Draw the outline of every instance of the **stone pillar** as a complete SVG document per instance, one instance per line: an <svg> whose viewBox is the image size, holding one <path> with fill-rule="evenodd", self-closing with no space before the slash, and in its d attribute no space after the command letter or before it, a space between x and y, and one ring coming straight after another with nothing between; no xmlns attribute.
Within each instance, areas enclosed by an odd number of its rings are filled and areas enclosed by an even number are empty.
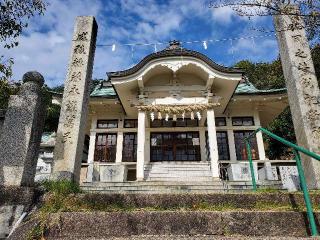
<svg viewBox="0 0 320 240"><path fill-rule="evenodd" d="M262 132L258 132L256 135L257 145L259 157L260 160L265 160L266 158L264 144ZM260 118L259 119L259 114L256 110L254 114L254 119L255 125L257 128L261 127Z"/></svg>
<svg viewBox="0 0 320 240"><path fill-rule="evenodd" d="M54 152L54 164L52 177L56 180L65 179L79 182L85 132L89 97L89 88L92 75L93 62L95 49L97 30L97 25L94 17L82 16L77 17L74 32L72 44L71 55L63 97L55 147Z"/></svg>
<svg viewBox="0 0 320 240"><path fill-rule="evenodd" d="M272 166L270 162L268 161L267 160L264 164L265 172L266 180L275 180L273 175Z"/></svg>
<svg viewBox="0 0 320 240"><path fill-rule="evenodd" d="M293 120L297 142L297 144L309 150L320 154L320 93L312 60L308 41L306 37L303 20L297 16L290 16L278 15L274 17L275 30L276 29L282 65L286 82L289 102ZM308 186L312 189L320 189L320 162L305 156L302 153L302 161ZM297 11L295 7L292 11Z"/></svg>
<svg viewBox="0 0 320 240"><path fill-rule="evenodd" d="M216 133L215 120L214 110L212 109L208 109L207 112L207 120L208 134L210 159L211 165L212 177L216 179L219 179L219 165L218 161L219 159L218 150Z"/></svg>
<svg viewBox="0 0 320 240"><path fill-rule="evenodd" d="M8 109L6 113L5 120L3 126L3 133L0 138L0 185L9 186L33 186L38 156L38 152L41 140L41 137L44 125L45 113L45 106L41 90L44 83L44 78L39 72L29 72L23 75L23 83L19 93L10 97Z"/></svg>
<svg viewBox="0 0 320 240"><path fill-rule="evenodd" d="M118 126L119 130L117 136L117 141L116 154L116 158L115 162L117 163L121 163L122 161L123 142L124 138L123 128L124 124L124 119L121 119L119 122Z"/></svg>
<svg viewBox="0 0 320 240"><path fill-rule="evenodd" d="M229 130L231 129L227 130L228 137L228 141L230 157L230 161L235 162L237 161L236 150L235 145L234 134L233 130Z"/></svg>
<svg viewBox="0 0 320 240"><path fill-rule="evenodd" d="M144 174L145 154L145 133L146 117L146 113L143 111L138 110L138 124L137 143L137 158L136 173L136 177L138 181L140 181L144 180Z"/></svg>
<svg viewBox="0 0 320 240"><path fill-rule="evenodd" d="M237 161L236 150L235 146L234 133L233 129L231 129L232 127L232 119L231 117L227 117L226 120L228 130L227 131L228 139L229 151L230 157L230 161L235 162Z"/></svg>
<svg viewBox="0 0 320 240"><path fill-rule="evenodd" d="M201 129L199 130L200 146L201 160L202 162L206 162L208 159L207 160L206 147L206 138L205 129Z"/></svg>
<svg viewBox="0 0 320 240"><path fill-rule="evenodd" d="M90 134L89 146L88 153L88 163L87 180L85 181L89 182L92 182L93 180L94 162L95 145L96 141L96 135L97 119L96 117L92 117L91 127Z"/></svg>

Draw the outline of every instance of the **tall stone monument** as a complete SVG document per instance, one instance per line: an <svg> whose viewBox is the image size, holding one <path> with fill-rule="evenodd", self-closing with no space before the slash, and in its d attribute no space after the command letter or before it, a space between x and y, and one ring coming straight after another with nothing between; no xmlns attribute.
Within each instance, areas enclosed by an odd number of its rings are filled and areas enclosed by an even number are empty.
<svg viewBox="0 0 320 240"><path fill-rule="evenodd" d="M71 55L63 97L55 147L54 152L54 162L52 178L56 180L65 179L79 182L85 133L85 129L89 97L89 90L92 74L97 32L98 27L94 17L88 16L79 16L76 20L72 42Z"/></svg>
<svg viewBox="0 0 320 240"><path fill-rule="evenodd" d="M303 21L298 15L278 15L274 17L275 30L276 29L282 64L287 87L289 103L292 114L296 137L298 145L302 146L309 150L320 154L320 93L313 63ZM311 158L307 157L302 154L303 160L302 161L309 188L314 189L320 189L320 162ZM292 11L298 11L297 8L292 6Z"/></svg>
<svg viewBox="0 0 320 240"><path fill-rule="evenodd" d="M6 113L1 136L0 141L0 185L9 186L33 186L36 169L38 152L41 140L42 131L44 126L45 112L44 103L41 88L44 83L44 78L39 72L29 72L23 75L23 83L18 94L10 97L8 109Z"/></svg>

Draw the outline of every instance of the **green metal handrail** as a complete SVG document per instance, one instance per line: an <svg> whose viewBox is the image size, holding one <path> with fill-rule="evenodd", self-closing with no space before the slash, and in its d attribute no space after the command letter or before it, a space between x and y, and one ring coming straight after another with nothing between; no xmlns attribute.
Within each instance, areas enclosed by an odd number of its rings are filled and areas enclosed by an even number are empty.
<svg viewBox="0 0 320 240"><path fill-rule="evenodd" d="M289 147L293 148L293 151L295 155L295 159L299 176L301 187L303 194L310 226L312 236L319 236L317 229L313 212L313 209L308 189L306 182L305 176L301 161L300 152L317 160L320 161L320 155L310 151L302 147L292 143L274 134L266 129L262 128L258 128L244 140L246 145L248 156L253 187L253 191L257 191L257 186L255 176L252 158L251 152L251 148L249 140L254 136L260 131L266 134L272 138L284 144Z"/></svg>

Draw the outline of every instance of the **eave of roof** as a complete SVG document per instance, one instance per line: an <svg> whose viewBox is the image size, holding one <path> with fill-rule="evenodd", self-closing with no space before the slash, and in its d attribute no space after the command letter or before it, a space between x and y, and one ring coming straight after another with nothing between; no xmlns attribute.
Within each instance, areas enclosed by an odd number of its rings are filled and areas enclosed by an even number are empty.
<svg viewBox="0 0 320 240"><path fill-rule="evenodd" d="M251 82L247 81L244 83L240 83L237 88L234 94L235 95L260 95L277 94L286 93L288 89L284 88L275 89L261 90L257 89Z"/></svg>
<svg viewBox="0 0 320 240"><path fill-rule="evenodd" d="M114 99L112 98L117 98L117 95L112 85L104 86L103 83L101 83L97 85L92 92L91 91L90 97L100 97L109 98Z"/></svg>
<svg viewBox="0 0 320 240"><path fill-rule="evenodd" d="M194 57L199 59L203 61L213 68L221 72L226 73L235 73L242 74L246 73L241 69L237 68L230 68L222 66L214 62L209 58L200 52L194 51L179 47L180 48L172 48L174 49L167 48L161 51L153 53L148 55L144 58L136 65L126 70L113 72L107 72L107 76L110 78L114 78L127 76L135 73L141 69L143 67L149 62L152 60L157 59L168 57L179 56L190 57Z"/></svg>

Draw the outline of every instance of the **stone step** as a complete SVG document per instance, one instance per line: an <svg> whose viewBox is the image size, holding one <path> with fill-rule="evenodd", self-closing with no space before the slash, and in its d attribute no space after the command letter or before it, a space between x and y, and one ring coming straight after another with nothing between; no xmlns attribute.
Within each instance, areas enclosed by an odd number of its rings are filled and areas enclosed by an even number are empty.
<svg viewBox="0 0 320 240"><path fill-rule="evenodd" d="M187 182L191 180L194 182L210 181L210 177L193 177L192 179L188 178L176 177L150 177L146 180L149 181L160 181L158 182L163 181L182 181Z"/></svg>
<svg viewBox="0 0 320 240"><path fill-rule="evenodd" d="M212 240L216 236L229 236L250 237L262 237L267 240L270 236L278 239L284 236L287 240L291 237L309 237L308 225L305 220L305 213L289 211L288 212L274 211L149 211L145 210L143 211L93 212L64 212L51 214L47 224L51 228L46 233L46 239L79 239L83 238L88 239L97 239L106 238L113 239L116 237L135 237L140 240L139 236L148 235L157 235L155 236L167 235L174 237L184 235L191 237L204 236L210 236ZM20 226L9 239L19 240L20 239L27 239L27 236L36 224L36 220L32 218ZM316 218L320 219L320 213L316 212ZM59 224L56 223L59 218Z"/></svg>
<svg viewBox="0 0 320 240"><path fill-rule="evenodd" d="M193 163L187 162L157 162L155 163L150 163L145 166L145 175L147 180L154 181L190 181L192 178L192 181L210 181L212 174L210 168L210 164L207 162L191 162Z"/></svg>
<svg viewBox="0 0 320 240"><path fill-rule="evenodd" d="M176 190L191 190L189 191L198 190L210 190L223 189L223 188L222 184L221 186L164 186L160 187L159 185L156 189L154 186L150 186L130 187L125 187L127 186L121 187L115 187L111 186L101 187L83 187L84 191L85 189L88 190L93 189L96 191L103 191L110 190L115 191L119 190L120 191L125 190L123 191L136 190L149 191Z"/></svg>
<svg viewBox="0 0 320 240"><path fill-rule="evenodd" d="M145 168L161 168L159 167L164 168L195 168L193 167L202 168L206 168L211 166L207 164L203 165L205 164L202 165L198 164L182 165L175 165L171 164L173 165L166 164L156 165L152 164L154 165L145 165Z"/></svg>
<svg viewBox="0 0 320 240"><path fill-rule="evenodd" d="M252 183L243 181L242 182L230 181L214 181L210 178L208 178L203 181L196 181L202 178L197 177L193 179L186 179L186 181L178 181L182 178L158 178L154 181L146 180L148 181L130 182L101 182L85 183L80 186L85 191L107 193L115 193L119 192L124 193L164 193L176 191L176 193L212 193L224 191L234 191L239 192L252 190ZM278 181L265 181L261 182L258 182L258 187L260 184L264 188L282 189L282 184Z"/></svg>
<svg viewBox="0 0 320 240"><path fill-rule="evenodd" d="M81 186L163 186L178 185L182 186L184 185L203 186L207 185L209 186L216 185L220 185L223 183L220 181L212 181L212 179L209 180L211 181L205 181L201 182L191 181L186 182L180 181L143 181L123 182L100 182L86 183L82 183Z"/></svg>
<svg viewBox="0 0 320 240"><path fill-rule="evenodd" d="M172 172L210 172L210 169L207 168L203 169L196 168L194 169L176 168L177 169L163 168L154 168L152 169L148 169L146 170L145 168L145 172L163 172L167 173Z"/></svg>
<svg viewBox="0 0 320 240"><path fill-rule="evenodd" d="M180 171L182 172L167 172L169 173L161 172L145 172L145 176L146 178L151 177L194 177L211 177L212 175L212 173L207 171L191 172L185 172Z"/></svg>
<svg viewBox="0 0 320 240"><path fill-rule="evenodd" d="M135 235L137 236L121 237L115 237L117 238L112 237L112 240L214 240L246 240L244 239L251 240L266 240L266 238L267 237L258 237L230 236L226 236L198 235L193 236L185 235ZM310 237L268 237L267 239L270 240L314 240L314 238ZM88 237L82 238L77 237L75 238L70 238L58 237L60 238L55 238L55 240L110 240L110 238L98 238L100 239L92 238L86 238Z"/></svg>
<svg viewBox="0 0 320 240"><path fill-rule="evenodd" d="M145 167L143 168L148 169L158 168L173 169L179 168L192 169L197 169L195 168L201 169L205 169L210 168L210 165L145 165Z"/></svg>

